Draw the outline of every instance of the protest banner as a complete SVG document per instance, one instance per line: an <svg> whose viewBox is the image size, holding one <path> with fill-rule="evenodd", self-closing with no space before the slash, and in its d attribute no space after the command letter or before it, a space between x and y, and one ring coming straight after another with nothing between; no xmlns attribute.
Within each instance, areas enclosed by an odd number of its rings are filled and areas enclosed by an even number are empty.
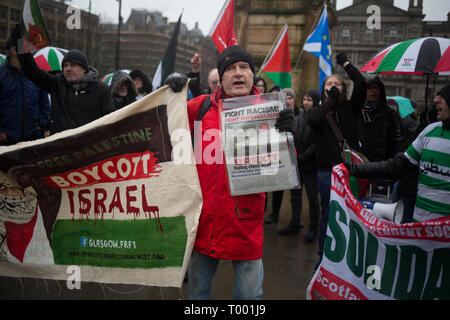
<svg viewBox="0 0 450 320"><path fill-rule="evenodd" d="M450 216L420 223L397 224L387 220L379 219L366 210L350 191L348 172L342 164L333 168L329 218L322 262L313 277L307 290L307 298L311 300L388 300L392 299L411 300L450 299Z"/></svg>
<svg viewBox="0 0 450 320"><path fill-rule="evenodd" d="M58 133L46 139L0 148L0 276L66 280L68 266L80 266L82 282L137 284L166 287L181 287L195 238L202 202L201 191L194 160L175 163L173 152L177 143L176 132L181 130L189 135L184 142L192 149L186 107L187 89L177 94L165 87L126 107L79 128Z"/></svg>

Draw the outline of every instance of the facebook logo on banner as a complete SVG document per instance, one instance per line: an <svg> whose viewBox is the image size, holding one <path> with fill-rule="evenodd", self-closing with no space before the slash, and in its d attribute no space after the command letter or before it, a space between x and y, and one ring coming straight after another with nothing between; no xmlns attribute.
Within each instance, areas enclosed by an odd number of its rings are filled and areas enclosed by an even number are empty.
<svg viewBox="0 0 450 320"><path fill-rule="evenodd" d="M86 246L87 248L88 239L87 237L83 237L80 239L80 243L81 247L85 248Z"/></svg>
<svg viewBox="0 0 450 320"><path fill-rule="evenodd" d="M319 58L319 85L321 90L324 79L328 76L332 74L331 44L330 39L329 27L327 10L327 6L325 5L320 19L316 27L306 41L303 50L309 52L313 54Z"/></svg>

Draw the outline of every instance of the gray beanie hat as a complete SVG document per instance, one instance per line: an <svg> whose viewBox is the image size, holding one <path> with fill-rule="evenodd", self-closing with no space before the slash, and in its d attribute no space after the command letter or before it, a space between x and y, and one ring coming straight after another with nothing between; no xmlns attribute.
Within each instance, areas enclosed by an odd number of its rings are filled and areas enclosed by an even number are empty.
<svg viewBox="0 0 450 320"><path fill-rule="evenodd" d="M283 94L284 92L287 96L291 96L295 101L296 99L296 94L294 90L290 88L285 88L284 90L283 88Z"/></svg>

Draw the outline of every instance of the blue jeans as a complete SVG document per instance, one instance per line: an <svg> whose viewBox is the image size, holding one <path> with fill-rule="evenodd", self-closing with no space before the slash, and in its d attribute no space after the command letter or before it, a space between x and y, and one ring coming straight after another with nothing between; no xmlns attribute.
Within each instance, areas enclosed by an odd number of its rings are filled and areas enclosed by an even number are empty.
<svg viewBox="0 0 450 320"><path fill-rule="evenodd" d="M319 232L319 249L318 254L321 259L323 252L324 244L326 236L328 222L329 210L330 199L331 179L331 171L318 171L318 188L320 196L321 206L322 209L321 214Z"/></svg>
<svg viewBox="0 0 450 320"><path fill-rule="evenodd" d="M188 268L188 300L209 300L214 278L220 260L202 254L193 250ZM242 261L234 260L232 262L235 275L235 280L233 290L233 295L236 300L261 300L263 292L262 286L264 275L262 259L256 260L246 260Z"/></svg>

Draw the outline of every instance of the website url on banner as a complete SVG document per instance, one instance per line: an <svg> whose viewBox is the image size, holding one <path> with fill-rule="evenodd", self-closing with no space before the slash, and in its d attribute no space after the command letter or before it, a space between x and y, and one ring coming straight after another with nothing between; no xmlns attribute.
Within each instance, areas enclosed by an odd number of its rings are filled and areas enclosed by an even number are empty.
<svg viewBox="0 0 450 320"><path fill-rule="evenodd" d="M120 254L113 253L91 252L73 252L73 251L68 253L70 256L79 257L99 258L103 259L122 260L164 260L166 255L162 254Z"/></svg>
<svg viewBox="0 0 450 320"><path fill-rule="evenodd" d="M89 239L86 237L82 237L80 240L80 244L82 248L102 248L123 249L137 249L136 242L134 241L128 240L130 241L124 240L109 240L93 239Z"/></svg>

